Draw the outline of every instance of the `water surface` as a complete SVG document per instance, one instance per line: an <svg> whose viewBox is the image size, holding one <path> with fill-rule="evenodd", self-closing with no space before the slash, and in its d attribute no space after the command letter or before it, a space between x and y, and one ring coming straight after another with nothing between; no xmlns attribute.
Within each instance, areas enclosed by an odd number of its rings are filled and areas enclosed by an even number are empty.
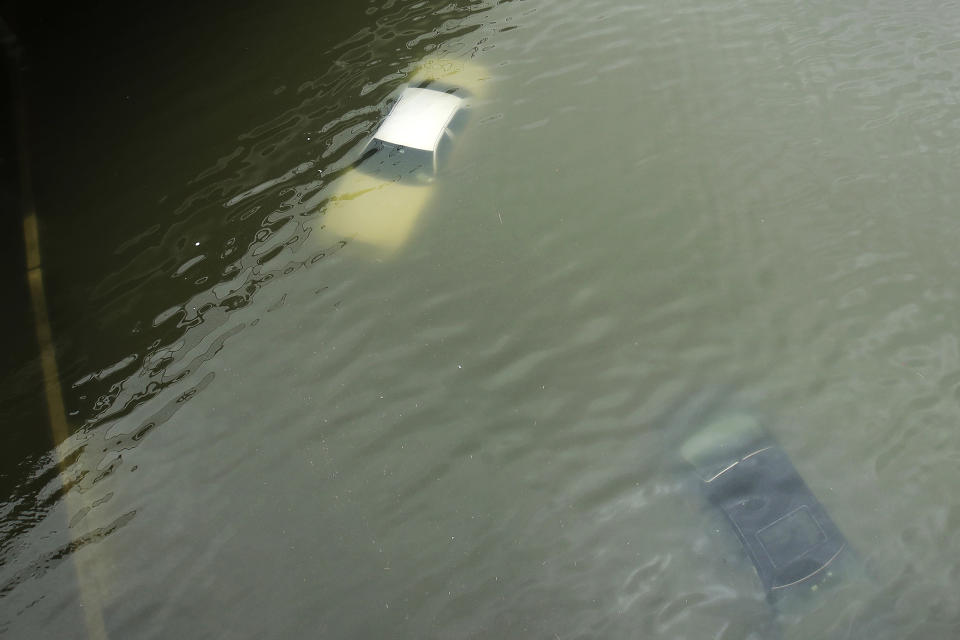
<svg viewBox="0 0 960 640"><path fill-rule="evenodd" d="M607 638L946 637L960 629L958 443L957 199L960 4L864 1L835 5L779 2L386 2L330 17L328 7L281 2L190 27L150 82L126 74L98 95L96 123L67 143L40 139L37 186L64 391L75 435L61 445L68 467L62 479L53 454L36 455L17 467L0 512L0 635L97 637L89 610L101 611L105 637L464 637ZM870 571L871 587L798 618L776 617L735 538L706 506L677 460L666 414L705 387L747 394ZM330 236L322 227L333 180L355 161L414 65L428 55L471 61L491 70L490 90L477 100L408 243L388 257Z"/></svg>

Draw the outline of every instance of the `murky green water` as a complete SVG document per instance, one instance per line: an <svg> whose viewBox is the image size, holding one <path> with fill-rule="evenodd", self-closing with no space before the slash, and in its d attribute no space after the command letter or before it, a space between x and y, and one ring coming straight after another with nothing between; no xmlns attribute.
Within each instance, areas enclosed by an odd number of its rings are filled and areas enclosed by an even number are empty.
<svg viewBox="0 0 960 640"><path fill-rule="evenodd" d="M134 56L113 63L130 72L73 113L94 117L69 140L40 145L37 185L53 317L73 435L63 446L70 490L63 492L54 454L32 456L7 474L11 488L0 508L0 636L96 637L97 610L107 637L522 638L941 638L960 633L960 501L958 497L960 358L957 293L960 4L729 2L386 2L340 8L278 3L195 23L182 38L133 48L163 72L140 78ZM866 587L798 616L776 616L735 537L706 505L677 459L666 413L706 387L746 394L842 530L870 575ZM490 70L488 92L476 100L407 244L388 257L333 237L323 225L334 181L356 158L414 65L427 55L469 60Z"/></svg>

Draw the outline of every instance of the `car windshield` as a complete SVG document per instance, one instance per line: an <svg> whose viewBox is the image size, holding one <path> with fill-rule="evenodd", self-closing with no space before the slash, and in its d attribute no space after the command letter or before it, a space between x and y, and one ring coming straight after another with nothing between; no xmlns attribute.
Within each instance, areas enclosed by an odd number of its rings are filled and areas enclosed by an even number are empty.
<svg viewBox="0 0 960 640"><path fill-rule="evenodd" d="M376 176L386 181L399 182L409 184L428 184L434 180L434 165L433 152L411 148L403 147L375 140L366 151L357 164L357 169L365 173Z"/></svg>

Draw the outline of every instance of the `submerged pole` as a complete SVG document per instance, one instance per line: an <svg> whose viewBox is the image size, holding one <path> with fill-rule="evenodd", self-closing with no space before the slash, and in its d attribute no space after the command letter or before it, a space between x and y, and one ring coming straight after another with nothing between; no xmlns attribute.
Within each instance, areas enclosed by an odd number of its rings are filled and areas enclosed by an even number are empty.
<svg viewBox="0 0 960 640"><path fill-rule="evenodd" d="M17 37L4 20L0 17L0 34L9 68L9 80L13 107L18 171L19 199L26 258L26 274L42 371L44 395L50 428L53 438L53 451L64 486L68 467L66 463L64 445L69 435L69 430L46 299L37 219L28 149L27 107L20 73L21 63L21 48ZM80 567L74 554L80 604L84 614L87 637L96 640L108 640L102 614L102 597L100 588L94 577ZM69 521L73 519L73 515L89 507L81 494L68 488L63 493ZM67 527L72 542L79 538Z"/></svg>

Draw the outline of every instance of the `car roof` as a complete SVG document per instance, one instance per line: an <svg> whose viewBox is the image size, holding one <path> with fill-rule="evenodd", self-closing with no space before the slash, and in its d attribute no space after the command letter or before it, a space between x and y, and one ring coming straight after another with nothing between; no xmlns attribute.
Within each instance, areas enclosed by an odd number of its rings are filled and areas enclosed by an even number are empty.
<svg viewBox="0 0 960 640"><path fill-rule="evenodd" d="M430 151L435 151L444 131L463 101L460 97L434 90L419 88L406 88L401 94L400 98L375 134L374 138L400 146Z"/></svg>

